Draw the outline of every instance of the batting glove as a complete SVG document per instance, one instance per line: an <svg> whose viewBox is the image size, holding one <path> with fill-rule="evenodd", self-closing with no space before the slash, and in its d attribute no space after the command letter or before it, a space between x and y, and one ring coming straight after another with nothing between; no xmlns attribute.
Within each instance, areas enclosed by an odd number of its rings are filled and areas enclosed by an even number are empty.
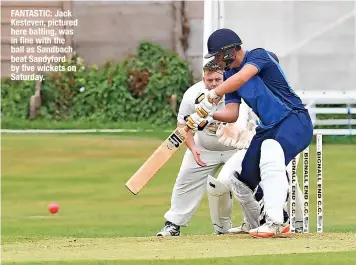
<svg viewBox="0 0 356 265"><path fill-rule="evenodd" d="M205 95L204 99L199 103L199 107L196 110L200 117L204 118L208 116L208 115L212 116L214 107L214 102L220 101L221 97L217 95L214 89L211 90L209 90Z"/></svg>
<svg viewBox="0 0 356 265"><path fill-rule="evenodd" d="M203 128L207 125L208 121L209 120L203 119L205 118L200 117L198 113L193 113L188 117L186 121L186 125L194 132L198 131L199 128Z"/></svg>

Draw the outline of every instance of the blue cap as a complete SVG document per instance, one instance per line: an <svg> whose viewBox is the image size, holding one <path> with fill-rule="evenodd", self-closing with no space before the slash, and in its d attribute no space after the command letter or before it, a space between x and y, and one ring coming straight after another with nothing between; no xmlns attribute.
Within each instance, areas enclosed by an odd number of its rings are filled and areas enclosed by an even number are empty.
<svg viewBox="0 0 356 265"><path fill-rule="evenodd" d="M226 48L233 46L238 46L242 44L242 42L239 36L233 31L229 29L223 28L224 29L219 29L214 32L209 36L207 44L208 50L208 54L203 57L207 59L216 55L221 51Z"/></svg>

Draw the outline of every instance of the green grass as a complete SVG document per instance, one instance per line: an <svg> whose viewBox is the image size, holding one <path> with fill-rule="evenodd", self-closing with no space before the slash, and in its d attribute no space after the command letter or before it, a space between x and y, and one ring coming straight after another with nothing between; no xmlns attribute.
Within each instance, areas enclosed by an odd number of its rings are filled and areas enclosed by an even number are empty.
<svg viewBox="0 0 356 265"><path fill-rule="evenodd" d="M121 237L146 237L154 235L163 226L164 220L163 215L169 207L172 188L184 153L184 148L177 153L138 196L133 196L124 185L128 179L148 157L169 133L159 135L153 134L148 137L125 135L2 135L2 246L4 262L17 261L26 264L37 256L28 255L28 259L16 259L10 255L11 251L20 252L22 247L27 246L41 251L35 263L40 264L41 257L47 252L54 249L58 251L58 261L78 250L75 246L52 248L63 239L93 240L95 246L106 253L101 245L94 242L108 242L108 249L114 246L109 244L113 239ZM356 187L356 145L324 145L324 230L326 234L332 232L356 232L356 199L354 195ZM268 255L252 257L234 257L242 254L238 251L242 239L234 238L237 244L235 248L225 244L224 248L237 251L238 255L233 253L227 258L219 258L218 248L208 260L181 258L179 264L199 264L203 263L228 264L294 264L294 260L301 264L346 264L347 261L356 260L355 252L283 255ZM174 244L168 244L166 261L161 261L154 258L149 261L116 261L121 257L108 258L109 261L68 261L48 263L43 259L43 264L175 264L174 255L168 255L179 245L185 246L191 244L189 240L195 239L189 235L210 235L213 231L210 221L207 199L205 197L188 227L182 229L183 237L175 239ZM311 230L315 231L315 164L315 157L311 155ZM60 212L54 215L48 214L47 205L54 201L60 203ZM239 207L235 204L233 220L236 225L242 220ZM147 238L153 242L136 250L135 257L155 242L156 238ZM202 241L207 240L207 244L213 243L215 236L211 237L197 237ZM128 240L127 248L133 248L136 244ZM224 243L230 237L216 237ZM356 246L347 246L344 250L356 250ZM247 242L264 242L246 238ZM311 154L315 154L315 149L312 145ZM79 249L85 251L86 244ZM214 245L209 245L208 249L214 249ZM330 247L335 244L330 240Z"/></svg>
<svg viewBox="0 0 356 265"><path fill-rule="evenodd" d="M251 256L228 258L193 259L157 260L135 260L135 262L123 260L106 260L98 261L88 260L73 262L64 261L24 263L21 264L42 265L73 265L71 264L80 265L129 265L133 264L138 265L183 265L218 264L233 265L237 264L242 265L258 265L262 264L264 265L268 264L279 265L294 264L298 265L300 264L317 265L321 264L326 265L349 265L354 263L356 259L356 252L331 252L327 253L298 254L278 255L271 255ZM22 263L6 262L4 264L11 265L9 264L18 265Z"/></svg>
<svg viewBox="0 0 356 265"><path fill-rule="evenodd" d="M115 129L153 129L157 130L174 129L174 124L168 128L166 124L159 126L156 125L151 122L121 122L102 122L94 120L93 121L85 120L66 120L60 121L50 120L46 121L41 119L33 120L14 118L2 117L1 122L1 127L4 129L68 129L108 129L106 128Z"/></svg>

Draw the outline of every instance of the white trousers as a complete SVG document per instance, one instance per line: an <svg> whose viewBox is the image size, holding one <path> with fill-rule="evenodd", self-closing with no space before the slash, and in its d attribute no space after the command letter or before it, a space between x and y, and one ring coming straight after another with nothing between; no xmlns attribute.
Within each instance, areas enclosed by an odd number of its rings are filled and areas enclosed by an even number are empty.
<svg viewBox="0 0 356 265"><path fill-rule="evenodd" d="M201 167L196 163L190 150L186 150L173 190L171 198L171 208L164 214L165 219L179 226L187 226L193 215L197 209L206 191L207 179L208 175L214 176L220 167L224 164L224 166L217 178L231 190L231 187L229 179L230 173L234 171L241 172L241 164L246 150L216 151L210 151L201 146L197 140L196 142L197 147L201 150L201 160L208 164L206 167ZM297 191L296 220L298 221L302 221L302 210L303 196L298 184ZM287 169L291 174L291 164L289 164ZM299 161L299 155L296 160Z"/></svg>
<svg viewBox="0 0 356 265"><path fill-rule="evenodd" d="M164 215L165 219L179 226L187 226L192 217L199 205L207 189L207 176L209 175L214 176L220 167L228 161L236 152L236 150L224 151L211 151L204 148L196 141L197 146L201 152L201 160L207 164L206 167L201 167L196 163L190 150L188 148L185 154L173 190L170 209Z"/></svg>

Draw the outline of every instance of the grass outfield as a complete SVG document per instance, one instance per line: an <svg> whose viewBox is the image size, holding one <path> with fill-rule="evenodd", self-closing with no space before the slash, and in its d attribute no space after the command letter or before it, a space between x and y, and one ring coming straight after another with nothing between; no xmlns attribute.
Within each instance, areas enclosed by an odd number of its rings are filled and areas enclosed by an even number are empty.
<svg viewBox="0 0 356 265"><path fill-rule="evenodd" d="M4 264L137 264L298 264L351 264L356 261L356 199L354 195L356 186L356 145L324 145L324 234L320 235L313 234L267 240L252 239L246 236L212 236L212 229L206 196L188 227L182 229L183 236L178 238L160 238L150 237L160 230L164 222L163 214L169 207L171 192L184 150L179 151L138 196L133 196L124 185L127 180L155 149L162 142L162 136L149 138L115 135L11 135L3 134L2 139L2 257ZM311 155L311 229L315 232L315 191L316 187L315 174L315 156ZM54 215L48 214L47 205L54 201L60 203L60 212ZM239 208L235 206L233 220L236 225L242 220ZM311 154L315 153L315 149L312 145Z"/></svg>

